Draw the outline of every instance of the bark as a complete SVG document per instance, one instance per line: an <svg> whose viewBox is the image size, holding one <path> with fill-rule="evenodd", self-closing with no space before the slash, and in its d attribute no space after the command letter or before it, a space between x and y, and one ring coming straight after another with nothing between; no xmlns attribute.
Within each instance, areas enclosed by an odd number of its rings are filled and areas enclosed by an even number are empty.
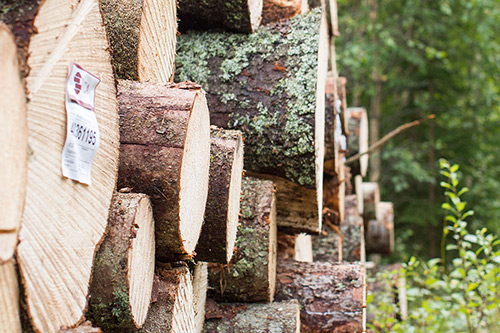
<svg viewBox="0 0 500 333"><path fill-rule="evenodd" d="M150 199L145 194L117 193L113 201L106 236L98 251L94 262L92 283L90 289L89 312L87 316L95 324L104 329L140 328L145 322L151 298L154 274L154 224Z"/></svg>
<svg viewBox="0 0 500 333"><path fill-rule="evenodd" d="M19 294L18 281L14 259L11 259L0 264L0 331L7 333L14 333L21 332L21 327L19 305Z"/></svg>
<svg viewBox="0 0 500 333"><path fill-rule="evenodd" d="M241 129L245 140L245 170L281 177L310 189L319 189L322 174L324 142L324 86L327 62L326 24L320 10L259 29L256 33L249 35L221 33L185 33L178 38L176 80L189 80L200 83L207 91L207 99L211 112L211 124L225 128Z"/></svg>
<svg viewBox="0 0 500 333"><path fill-rule="evenodd" d="M264 25L282 20L289 19L297 15L304 14L307 10L307 3L302 0L264 0L263 2L262 19L261 24Z"/></svg>
<svg viewBox="0 0 500 333"><path fill-rule="evenodd" d="M365 222L365 227L369 220L377 219L378 213L378 205L380 201L380 192L378 183L374 182L362 182L363 204L363 218Z"/></svg>
<svg viewBox="0 0 500 333"><path fill-rule="evenodd" d="M341 222L340 229L343 236L343 260L349 262L366 262L365 245L365 236L363 218L359 215L357 205L357 199L356 195L350 195L346 197L346 218Z"/></svg>
<svg viewBox="0 0 500 333"><path fill-rule="evenodd" d="M25 200L27 169L28 160L27 149L26 98L23 84L20 79L20 71L17 58L17 50L14 37L7 26L0 23L0 72L0 107L1 111L0 116L1 131L0 138L0 160L0 195L2 199L0 206L2 217L0 221L0 265L13 257L17 243L17 237L21 222Z"/></svg>
<svg viewBox="0 0 500 333"><path fill-rule="evenodd" d="M278 263L276 299L280 301L297 299L301 306L301 325L302 331L309 332L362 332L365 327L365 320L366 290L364 265L359 263L349 264L339 264L323 262L307 263L302 263L290 261L283 261Z"/></svg>
<svg viewBox="0 0 500 333"><path fill-rule="evenodd" d="M26 80L26 89L28 93L27 118L29 145L29 154L25 206L17 251L17 256L26 296L27 309L35 330L43 332L56 332L62 327L73 327L83 319L83 311L86 305L91 269L96 246L102 239L106 226L111 200L115 189L119 147L116 90L108 42L97 0L75 2L56 0L44 0L37 11L37 2L15 2L20 5L29 4L26 11L17 10L12 14L19 17L12 24L15 34L27 43L21 46L29 55L27 66L30 70ZM95 93L95 112L100 127L100 147L92 165L92 185L89 186L61 177L61 153L66 135L67 117L65 106L65 88L69 64L72 60L91 73L99 76L100 82Z"/></svg>
<svg viewBox="0 0 500 333"><path fill-rule="evenodd" d="M276 222L276 208L274 183L248 177L243 180L243 190L241 207L242 211L242 220L239 225L236 246L236 252L227 268L219 264L209 264L209 276L210 296L218 300L236 302L269 302L273 300L275 286L277 237Z"/></svg>
<svg viewBox="0 0 500 333"><path fill-rule="evenodd" d="M298 302L295 300L280 302L276 302L268 304L256 304L224 303L216 306L219 311L218 318L212 318L206 322L203 332L210 333L234 333L257 332L288 332L286 333L300 332L300 310Z"/></svg>
<svg viewBox="0 0 500 333"><path fill-rule="evenodd" d="M314 262L341 262L343 259L343 254L341 234L340 228L334 229L328 226L324 228L324 233L321 235L313 236L313 256Z"/></svg>
<svg viewBox="0 0 500 333"><path fill-rule="evenodd" d="M100 0L101 7L113 54L113 60L118 78L123 79L158 82L166 82L171 81L174 69L177 28L177 4L175 0Z"/></svg>
<svg viewBox="0 0 500 333"><path fill-rule="evenodd" d="M100 333L102 332L100 328L94 328L91 322L87 321L75 328L62 329L58 332L61 333Z"/></svg>
<svg viewBox="0 0 500 333"><path fill-rule="evenodd" d="M241 183L243 168L243 143L241 131L222 130L214 127L211 130L211 155L209 185L209 189L206 206L204 223L196 249L196 260L210 262L227 263L231 260L234 250L240 206Z"/></svg>
<svg viewBox="0 0 500 333"><path fill-rule="evenodd" d="M377 220L370 220L366 232L366 243L367 251L370 253L391 254L394 249L394 211L393 204L389 202L379 202L377 210Z"/></svg>
<svg viewBox="0 0 500 333"><path fill-rule="evenodd" d="M297 235L290 235L280 231L277 231L277 260L288 259L295 259L295 244Z"/></svg>
<svg viewBox="0 0 500 333"><path fill-rule="evenodd" d="M365 108L348 108L347 113L349 137L348 138L348 151L347 157L350 157L368 150L369 146L368 139L369 135L368 130L369 128L367 114ZM369 155L365 154L350 166L353 174L365 177L368 167Z"/></svg>
<svg viewBox="0 0 500 333"><path fill-rule="evenodd" d="M233 1L219 0L179 0L179 6L180 30L184 31L193 29L200 30L207 30L216 28L233 31L250 33L255 31L258 27L261 21L261 15L263 7L263 0L237 0Z"/></svg>
<svg viewBox="0 0 500 333"><path fill-rule="evenodd" d="M325 151L324 172L332 176L338 174L339 168L341 162L341 155L339 143L336 139L336 133L340 124L337 120L337 115L336 102L338 98L336 80L336 73L332 72L329 72L327 78L325 90L326 90L325 101Z"/></svg>
<svg viewBox="0 0 500 333"><path fill-rule="evenodd" d="M344 172L339 176L332 176L325 174L324 179L324 186L323 191L324 195L323 200L323 219L329 223L337 225L344 219L345 215L345 185L346 181ZM342 171L345 169L341 166L340 170Z"/></svg>
<svg viewBox="0 0 500 333"><path fill-rule="evenodd" d="M136 192L144 193L150 196L153 206L153 212L155 221L156 253L157 258L165 261L174 260L179 256L183 259L192 257L200 234L208 191L210 152L210 138L209 117L203 90L192 84L167 84L137 83L129 81L121 81L119 87L121 153L118 184L118 188L131 188Z"/></svg>
<svg viewBox="0 0 500 333"><path fill-rule="evenodd" d="M145 333L160 332L164 333L191 332L195 332L195 316L193 300L193 294L192 277L188 268L184 266L172 268L163 267L157 267L158 274L155 278L156 285L153 286L153 301L150 307L145 324L141 329L127 331L130 332Z"/></svg>
<svg viewBox="0 0 500 333"><path fill-rule="evenodd" d="M347 119L347 92L346 87L347 81L345 77L338 77L337 80L337 88L338 98L340 101L340 116L341 120L340 122L343 135L344 134L349 134Z"/></svg>
<svg viewBox="0 0 500 333"><path fill-rule="evenodd" d="M305 262L313 262L312 241L311 235L307 235L307 234L302 233L297 236L295 244L295 254L294 258L296 261Z"/></svg>
<svg viewBox="0 0 500 333"><path fill-rule="evenodd" d="M195 267L193 275L193 301L195 317L194 316L195 328L194 332L198 333L202 332L205 318L205 311L206 301L208 282L208 264L204 262L198 262Z"/></svg>

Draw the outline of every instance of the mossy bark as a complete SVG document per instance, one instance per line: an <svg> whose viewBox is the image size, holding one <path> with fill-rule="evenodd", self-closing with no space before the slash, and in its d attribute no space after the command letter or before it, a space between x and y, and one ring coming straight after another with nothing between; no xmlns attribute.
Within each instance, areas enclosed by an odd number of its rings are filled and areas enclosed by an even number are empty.
<svg viewBox="0 0 500 333"><path fill-rule="evenodd" d="M250 33L254 31L259 25L261 18L262 4L262 0L179 0L178 7L179 5L178 14L180 21L179 26L182 31L194 29L199 30L207 30L216 28L233 31Z"/></svg>
<svg viewBox="0 0 500 333"><path fill-rule="evenodd" d="M235 235L228 235L229 232L236 234L238 219L237 215L230 216L230 200L238 199L235 206L231 208L239 212L239 207L241 187L241 180L238 187L232 189L237 193L231 193L238 198L231 198L230 194L231 182L233 178L233 169L233 164L238 162L235 158L242 158L242 147L243 143L241 132L237 131L223 130L216 128L211 128L211 154L209 187L204 222L198 243L196 247L196 260L210 262L227 263L231 259L234 248L234 241ZM240 167L239 174L234 176L241 178L243 170ZM228 243L230 238L232 239L231 244Z"/></svg>
<svg viewBox="0 0 500 333"><path fill-rule="evenodd" d="M366 296L365 273L364 265L358 263L350 264L330 263L326 262L304 263L292 261L280 261L277 268L277 277L276 300L280 301L297 299L301 306L301 327L303 332L363 332L365 327L365 316Z"/></svg>
<svg viewBox="0 0 500 333"><path fill-rule="evenodd" d="M214 318L206 322L203 332L207 333L256 332L288 332L286 333L300 332L300 318L299 314L300 310L297 300L289 300L291 301L277 302L266 304L259 304L223 303L218 306L220 313L219 318Z"/></svg>
<svg viewBox="0 0 500 333"><path fill-rule="evenodd" d="M138 315L132 311L131 297L132 289L130 278L130 264L133 248L133 241L136 237L140 226L145 227L145 223L152 223L152 221L137 221L140 200L149 200L145 194L133 194L117 193L113 199L106 235L96 254L93 267L93 275L90 287L90 293L88 318L96 325L106 330L112 329L116 330L141 326L134 317ZM148 303L151 296L151 289L145 288L148 295L144 295ZM153 273L154 266L151 262L151 278ZM147 307L143 314L139 314L142 318L147 311ZM146 261L152 258L141 258ZM155 245L150 243L151 248Z"/></svg>
<svg viewBox="0 0 500 333"><path fill-rule="evenodd" d="M277 234L276 223L275 192L273 182L247 177L243 179L243 190L241 207L242 217L238 230L236 245L236 252L227 268L220 264L209 264L209 276L210 296L215 299L223 301L240 302L271 302L274 294L276 259L276 240Z"/></svg>
<svg viewBox="0 0 500 333"><path fill-rule="evenodd" d="M319 59L318 50L323 42L320 37L321 10L315 10L305 15L258 29L256 33L249 35L221 33L183 33L178 39L176 66L176 80L189 80L201 84L207 91L207 99L211 112L211 123L221 127L241 130L245 139L245 168L250 171L282 177L296 183L309 188L316 188L318 183L316 177L316 163L320 157L315 154L324 143L324 132L316 137L316 106L324 96L316 96L318 86L325 82L318 82L318 67L322 66L323 59Z"/></svg>

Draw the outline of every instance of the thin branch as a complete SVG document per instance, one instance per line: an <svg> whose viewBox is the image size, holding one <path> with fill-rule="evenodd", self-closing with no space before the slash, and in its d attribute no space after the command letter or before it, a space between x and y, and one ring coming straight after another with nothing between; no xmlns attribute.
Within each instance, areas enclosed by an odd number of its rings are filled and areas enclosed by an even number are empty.
<svg viewBox="0 0 500 333"><path fill-rule="evenodd" d="M377 141L372 145L365 151L352 156L346 160L345 164L348 165L353 163L362 157L363 155L368 154L378 149L382 146L386 144L390 139L412 127L419 125L427 120L434 119L436 115L432 114L419 120L404 124L400 126L393 130Z"/></svg>

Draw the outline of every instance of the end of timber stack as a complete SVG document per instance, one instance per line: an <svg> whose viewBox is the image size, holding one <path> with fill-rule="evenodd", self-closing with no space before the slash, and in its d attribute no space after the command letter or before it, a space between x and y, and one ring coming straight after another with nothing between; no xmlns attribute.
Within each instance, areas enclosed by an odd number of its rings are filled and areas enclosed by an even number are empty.
<svg viewBox="0 0 500 333"><path fill-rule="evenodd" d="M366 313L365 244L368 251L390 253L393 248L393 206L380 201L376 186L363 183L367 154L349 169L345 158L367 151L367 116L363 108L347 109L346 80L337 75L334 39L338 34L336 1L276 0L191 1L155 0L83 0L75 4L64 0L28 0L0 5L0 86L3 162L0 168L5 210L0 227L0 332L31 332L220 332L247 331L314 332L365 332ZM76 63L100 80L95 92L95 112L100 134L100 145L92 164L90 185L62 177L61 156L67 131L66 88L69 64Z"/></svg>

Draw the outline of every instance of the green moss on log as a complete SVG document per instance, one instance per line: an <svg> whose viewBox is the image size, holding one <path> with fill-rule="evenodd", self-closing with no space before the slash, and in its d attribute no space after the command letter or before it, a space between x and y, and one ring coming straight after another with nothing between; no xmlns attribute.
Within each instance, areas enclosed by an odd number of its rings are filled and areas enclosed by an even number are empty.
<svg viewBox="0 0 500 333"><path fill-rule="evenodd" d="M250 35L223 33L194 32L183 34L179 37L177 46L176 79L182 81L190 80L200 84L207 90L212 123L221 127L241 130L246 140L245 159L246 170L280 176L307 187L314 188L316 184L315 177L315 128L316 90L318 63L319 29L321 18L321 10L317 9L304 16L299 16L287 21L264 27Z"/></svg>

